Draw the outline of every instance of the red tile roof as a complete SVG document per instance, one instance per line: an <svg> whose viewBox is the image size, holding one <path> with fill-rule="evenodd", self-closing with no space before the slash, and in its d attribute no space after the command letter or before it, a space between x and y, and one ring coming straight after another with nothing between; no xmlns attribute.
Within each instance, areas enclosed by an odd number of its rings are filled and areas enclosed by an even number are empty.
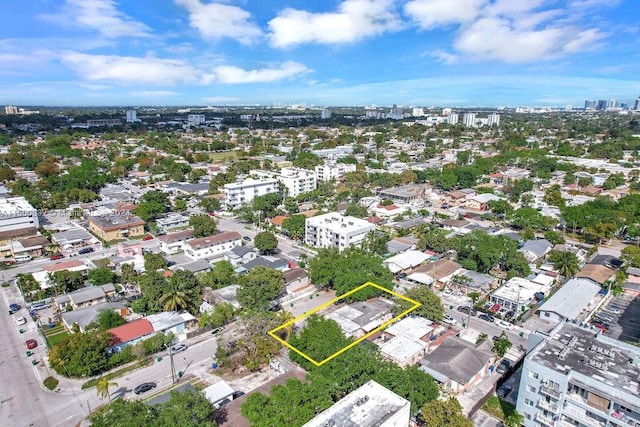
<svg viewBox="0 0 640 427"><path fill-rule="evenodd" d="M128 323L108 330L114 337L113 343L126 343L133 340L155 332L152 325L147 319L139 319Z"/></svg>
<svg viewBox="0 0 640 427"><path fill-rule="evenodd" d="M84 266L84 264L80 260L74 259L76 260L69 260L60 262L44 267L44 270L51 272L59 271Z"/></svg>

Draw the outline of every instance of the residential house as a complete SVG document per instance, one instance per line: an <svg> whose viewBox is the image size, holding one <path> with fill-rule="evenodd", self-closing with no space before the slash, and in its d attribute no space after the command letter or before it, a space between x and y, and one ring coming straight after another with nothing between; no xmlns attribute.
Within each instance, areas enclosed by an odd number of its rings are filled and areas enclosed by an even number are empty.
<svg viewBox="0 0 640 427"><path fill-rule="evenodd" d="M553 246L550 242L545 239L540 239L536 240L527 240L524 244L519 250L529 262L529 263L533 263L545 256L551 250Z"/></svg>
<svg viewBox="0 0 640 427"><path fill-rule="evenodd" d="M423 200L425 197L425 192L428 188L428 185L414 184L408 184L403 186L389 188L380 190L377 195L382 199L387 199L391 200L395 203L410 204Z"/></svg>
<svg viewBox="0 0 640 427"><path fill-rule="evenodd" d="M615 271L603 265L593 264L586 264L576 275L577 278L583 278L591 281L603 287L611 280L615 277Z"/></svg>
<svg viewBox="0 0 640 427"><path fill-rule="evenodd" d="M626 282L622 285L626 295L636 299L640 294L640 268L630 267L625 270L628 276Z"/></svg>
<svg viewBox="0 0 640 427"><path fill-rule="evenodd" d="M276 230L281 231L282 229L282 224L285 219L289 218L289 216L287 215L277 215L269 220L269 223L273 225L274 226Z"/></svg>
<svg viewBox="0 0 640 427"><path fill-rule="evenodd" d="M40 235L36 235L38 236L29 237L18 240L11 242L10 246L12 247L13 255L28 255L34 257L38 257L44 255L51 245L48 239Z"/></svg>
<svg viewBox="0 0 640 427"><path fill-rule="evenodd" d="M465 269L460 269L448 282L448 287L454 290L463 292L468 295L471 292L476 292L481 295L485 295L498 285L499 279L490 275Z"/></svg>
<svg viewBox="0 0 640 427"><path fill-rule="evenodd" d="M392 361L402 367L413 366L419 363L425 355L432 337L434 329L430 320L416 316L408 316L392 324L383 331L380 337L376 342L380 348L380 353L387 359Z"/></svg>
<svg viewBox="0 0 640 427"><path fill-rule="evenodd" d="M189 226L189 217L178 213L168 213L165 217L156 219L156 224L160 230L165 232L171 229Z"/></svg>
<svg viewBox="0 0 640 427"><path fill-rule="evenodd" d="M242 237L238 232L232 231L230 232L225 232L215 235L190 240L185 243L185 255L194 260L219 257L233 248L233 247L241 245Z"/></svg>
<svg viewBox="0 0 640 427"><path fill-rule="evenodd" d="M421 363L420 369L430 375L437 381L442 384L445 390L458 394L463 393L471 389L490 373L489 367L495 363L495 356L489 351L477 348L470 343L455 336L448 336L437 349L425 356Z"/></svg>
<svg viewBox="0 0 640 427"><path fill-rule="evenodd" d="M493 303L496 309L503 308L515 311L519 314L525 311L535 300L535 295L538 293L547 294L550 288L526 279L518 277L513 277L500 287L493 292L490 297L490 302Z"/></svg>
<svg viewBox="0 0 640 427"><path fill-rule="evenodd" d="M73 292L61 295L55 298L55 304L58 310L63 311L67 310L69 306L74 310L110 301L116 294L116 290L114 284L109 283L101 286L87 286L79 289Z"/></svg>
<svg viewBox="0 0 640 427"><path fill-rule="evenodd" d="M37 210L23 197L11 197L7 198L0 198L0 247L3 252L7 253L11 251L11 246L12 240L18 237L35 236L39 227L39 219Z"/></svg>
<svg viewBox="0 0 640 427"><path fill-rule="evenodd" d="M89 246L92 247L97 248L101 247L100 241L84 229L80 228L73 228L68 230L59 232L52 234L51 239L52 243L59 246L63 254L67 254L75 253L78 249Z"/></svg>
<svg viewBox="0 0 640 427"><path fill-rule="evenodd" d="M89 230L104 241L108 241L124 239L134 236L140 236L144 234L144 228L145 222L137 216L121 215L123 216L88 216Z"/></svg>
<svg viewBox="0 0 640 427"><path fill-rule="evenodd" d="M142 250L142 245L140 241L135 240L133 241L127 241L119 243L117 247L117 256L123 258L132 257L140 255L143 255Z"/></svg>
<svg viewBox="0 0 640 427"><path fill-rule="evenodd" d="M280 271L286 271L289 267L289 262L283 259L271 256L258 255L253 259L238 267L236 270L239 274L244 274L249 272L258 266L262 266L274 269Z"/></svg>
<svg viewBox="0 0 640 427"><path fill-rule="evenodd" d="M404 252L411 249L415 249L416 244L418 240L412 237L396 237L387 242L387 253L394 255Z"/></svg>
<svg viewBox="0 0 640 427"><path fill-rule="evenodd" d="M113 335L113 339L110 346L110 350L116 352L121 352L124 347L134 344L144 339L151 337L155 332L154 328L150 321L145 318L142 318L108 330Z"/></svg>
<svg viewBox="0 0 640 427"><path fill-rule="evenodd" d="M193 237L193 230L184 230L178 232L166 234L158 237L159 243L160 241L159 247L162 252L168 255L176 254L185 250L186 241Z"/></svg>
<svg viewBox="0 0 640 427"><path fill-rule="evenodd" d="M491 201L495 201L506 200L505 198L489 193L484 193L473 196L466 201L466 208L481 211L486 211L490 210L489 204Z"/></svg>
<svg viewBox="0 0 640 427"><path fill-rule="evenodd" d="M200 273L211 271L211 265L208 261L203 259L204 260L197 260L189 263L183 264L176 268L177 269L191 272L195 274Z"/></svg>
<svg viewBox="0 0 640 427"><path fill-rule="evenodd" d="M405 213L407 209L403 207L400 207L394 204L388 205L384 205L380 204L380 205L374 207L370 209L370 213L374 216L379 217L386 220L389 220Z"/></svg>
<svg viewBox="0 0 640 427"><path fill-rule="evenodd" d="M286 293L291 296L295 296L312 289L309 276L306 270L298 267L287 270L283 273Z"/></svg>
<svg viewBox="0 0 640 427"><path fill-rule="evenodd" d="M336 321L344 333L348 337L359 338L374 330L387 321L393 318L393 305L391 302L381 298L373 298L366 301L358 302L346 305L325 315L326 318Z"/></svg>
<svg viewBox="0 0 640 427"><path fill-rule="evenodd" d="M129 309L121 302L104 302L82 308L69 311L64 311L60 314L63 324L67 330L72 330L74 324L77 324L80 332L85 332L85 328L90 324L96 322L101 312L105 310L111 310L119 314L124 317L130 314Z"/></svg>
<svg viewBox="0 0 640 427"><path fill-rule="evenodd" d="M152 326L155 333L164 333L162 334L172 333L179 342L187 338L186 333L187 329L197 323L197 320L194 316L187 312L179 312L171 311L169 312L162 312L146 316L145 318Z"/></svg>
<svg viewBox="0 0 640 427"><path fill-rule="evenodd" d="M424 217L415 217L417 218L412 218L400 221L395 223L393 227L398 230L410 230L426 223L428 223Z"/></svg>
<svg viewBox="0 0 640 427"><path fill-rule="evenodd" d="M256 251L245 246L234 246L230 251L226 252L224 256L226 261L228 261L234 267L238 267L247 263L255 259L258 255Z"/></svg>
<svg viewBox="0 0 640 427"><path fill-rule="evenodd" d="M386 259L383 261L390 271L394 274L411 269L420 265L431 258L430 255L423 253L425 252L414 250L409 250Z"/></svg>
<svg viewBox="0 0 640 427"><path fill-rule="evenodd" d="M428 263L416 268L411 274L407 276L406 281L414 283L428 285L431 287L440 288L448 284L452 277L460 272L462 268L460 264L445 258L443 258L436 261Z"/></svg>

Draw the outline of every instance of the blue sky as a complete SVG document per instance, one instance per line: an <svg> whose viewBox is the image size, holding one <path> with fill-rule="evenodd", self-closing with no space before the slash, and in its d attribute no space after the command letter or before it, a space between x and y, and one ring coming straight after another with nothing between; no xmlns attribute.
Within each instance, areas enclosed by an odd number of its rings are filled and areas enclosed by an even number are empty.
<svg viewBox="0 0 640 427"><path fill-rule="evenodd" d="M0 27L0 104L33 105L197 105L300 103L311 105L392 105L453 106L582 105L585 99L610 99L631 102L640 94L640 8L637 0L339 0L328 1L274 0L28 0L3 3L3 23Z"/></svg>

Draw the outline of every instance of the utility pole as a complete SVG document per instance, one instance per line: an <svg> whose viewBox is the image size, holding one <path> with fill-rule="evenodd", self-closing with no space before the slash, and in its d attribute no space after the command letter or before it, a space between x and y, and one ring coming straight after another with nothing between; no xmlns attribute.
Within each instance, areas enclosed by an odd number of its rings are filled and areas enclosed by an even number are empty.
<svg viewBox="0 0 640 427"><path fill-rule="evenodd" d="M175 373L175 369L173 356L173 352L171 351L171 347L169 347L170 365L172 380L172 384L175 384L176 382Z"/></svg>

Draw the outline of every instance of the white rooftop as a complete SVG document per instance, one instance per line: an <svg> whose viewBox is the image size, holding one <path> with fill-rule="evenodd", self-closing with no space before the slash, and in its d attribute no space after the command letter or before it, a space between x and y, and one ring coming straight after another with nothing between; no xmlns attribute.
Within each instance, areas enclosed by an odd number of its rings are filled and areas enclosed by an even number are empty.
<svg viewBox="0 0 640 427"><path fill-rule="evenodd" d="M523 278L515 277L512 278L494 292L492 295L497 298L501 298L505 300L516 302L517 299L518 304L522 304L534 298L534 294L538 292L543 292L547 287Z"/></svg>
<svg viewBox="0 0 640 427"><path fill-rule="evenodd" d="M214 404L232 395L235 390L227 383L223 380L209 386L203 390L205 397L213 404Z"/></svg>
<svg viewBox="0 0 640 427"><path fill-rule="evenodd" d="M401 412L406 412L406 423L393 423L398 426L409 424L410 402L372 380L364 385L350 393L307 423L302 427L322 427L326 426L345 427L368 427L392 425L384 422L397 415Z"/></svg>
<svg viewBox="0 0 640 427"><path fill-rule="evenodd" d="M416 316L410 316L402 319L386 328L384 332L397 336L402 336L416 340L418 340L432 332L434 328L431 326L433 322L425 318Z"/></svg>
<svg viewBox="0 0 640 427"><path fill-rule="evenodd" d="M428 255L421 251L414 250L410 250L403 253L396 255L385 260L384 263L388 266L389 270L393 273L413 267L417 266L430 259L430 255Z"/></svg>
<svg viewBox="0 0 640 427"><path fill-rule="evenodd" d="M417 353L427 347L427 343L405 337L406 336L396 336L391 339L380 346L380 352L385 355L391 358L397 362L403 364Z"/></svg>

